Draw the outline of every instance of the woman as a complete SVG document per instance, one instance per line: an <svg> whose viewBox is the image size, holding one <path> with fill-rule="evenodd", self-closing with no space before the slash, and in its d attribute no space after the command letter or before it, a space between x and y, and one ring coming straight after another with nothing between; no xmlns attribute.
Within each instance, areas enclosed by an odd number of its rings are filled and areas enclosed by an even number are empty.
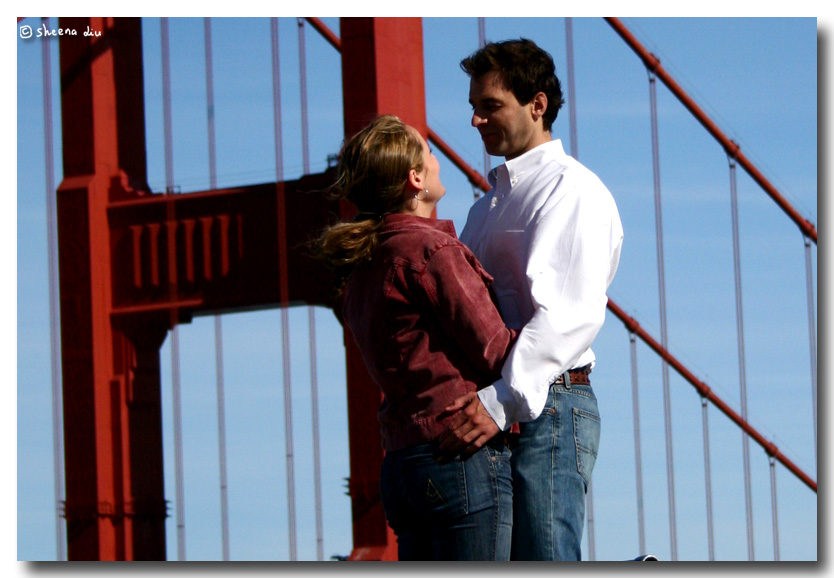
<svg viewBox="0 0 834 578"><path fill-rule="evenodd" d="M491 279L468 249L457 240L452 222L432 219L433 209L446 192L439 178L439 163L418 131L393 116L381 116L349 140L341 151L336 187L340 195L357 207L359 213L353 222L338 224L325 231L318 243L323 257L337 272L342 299L341 318L354 337L369 372L385 396L378 414L385 453L381 475L382 502L389 524L398 537L399 560L509 560L512 519L512 491L508 449L499 435L471 455L442 456L436 439L456 414L444 411L456 398L495 381L517 335L504 326L489 289Z"/></svg>

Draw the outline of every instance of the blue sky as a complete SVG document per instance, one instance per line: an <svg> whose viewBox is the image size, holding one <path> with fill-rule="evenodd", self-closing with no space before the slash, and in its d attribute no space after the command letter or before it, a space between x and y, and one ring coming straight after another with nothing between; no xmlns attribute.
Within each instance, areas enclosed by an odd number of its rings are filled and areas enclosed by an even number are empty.
<svg viewBox="0 0 834 578"><path fill-rule="evenodd" d="M826 48L827 34L818 35L816 18L623 18L625 24L799 211L817 225L818 141L817 48ZM728 166L723 150L660 83L657 88L669 345L672 352L736 410L740 410ZM16 39L17 65L17 429L17 560L50 560L56 557L52 443L41 51L45 41ZM624 254L609 296L659 340L658 302L648 78L642 63L602 18L573 18L578 158L602 178L617 201L625 229ZM804 248L800 231L740 168L738 182L749 421L815 480ZM280 314L278 310L223 316L231 549L232 560L280 560L288 557ZM269 19L260 18L213 19L218 186L275 181ZM610 313L594 347L599 362L593 378L603 418L601 450L594 475L595 548L597 560L622 560L638 554L629 334ZM179 329L184 430L186 551L189 561L221 558L213 318L198 318ZM350 505L342 480L349 474L342 332L330 310L315 309L322 454L325 559L351 551ZM476 17L423 19L428 125L476 169L483 170L484 156L476 131L469 126L468 81L457 63L479 44ZM209 189L202 18L170 19L174 178L182 193ZM671 392L678 559L707 560L706 516L700 399L692 388L672 371ZM670 555L660 361L643 344L637 346L647 550L666 560ZM713 407L709 411L713 508L717 560L747 560L740 431ZM300 560L315 559L307 308L289 311L298 552ZM307 25L306 46L311 172L321 172L342 140L340 61L336 51ZM779 464L776 469L780 553L783 560L817 560L817 498ZM159 18L144 19L145 87L149 183L155 192L165 188ZM285 178L301 175L297 19L279 19ZM566 94L565 18L495 18L486 18L487 40L527 36L552 53ZM773 560L770 476L765 452L750 443L755 559ZM177 557L174 478L170 339L161 350L167 499L172 500L167 528L169 560ZM439 154L447 194L437 211L461 230L473 198L472 186ZM55 136L55 185L61 183L57 40L51 41ZM570 152L567 106L553 126ZM323 19L338 34L338 19ZM815 293L817 249L812 249Z"/></svg>

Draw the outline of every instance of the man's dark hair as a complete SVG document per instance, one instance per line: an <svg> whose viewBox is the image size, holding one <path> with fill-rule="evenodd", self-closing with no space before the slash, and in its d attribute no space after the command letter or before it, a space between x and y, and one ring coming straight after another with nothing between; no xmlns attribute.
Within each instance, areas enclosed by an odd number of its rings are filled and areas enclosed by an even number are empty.
<svg viewBox="0 0 834 578"><path fill-rule="evenodd" d="M511 91L521 105L531 102L536 93L542 92L547 96L548 106L543 118L543 128L549 132L559 110L564 103L560 82L556 76L552 56L529 39L520 39L487 44L460 62L461 68L472 78L476 79L492 71L497 72L503 82L505 88Z"/></svg>

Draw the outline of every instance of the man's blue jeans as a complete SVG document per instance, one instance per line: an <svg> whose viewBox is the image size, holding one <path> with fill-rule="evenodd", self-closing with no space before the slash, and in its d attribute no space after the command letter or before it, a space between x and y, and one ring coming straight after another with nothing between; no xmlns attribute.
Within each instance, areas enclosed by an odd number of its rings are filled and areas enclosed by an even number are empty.
<svg viewBox="0 0 834 578"><path fill-rule="evenodd" d="M586 491L595 463L599 445L600 423L597 401L590 385L552 385L542 414L534 421L520 424L521 433L517 445L512 445L512 462L514 505L512 560L552 560L577 561L581 559L580 549L584 523Z"/></svg>
<svg viewBox="0 0 834 578"><path fill-rule="evenodd" d="M510 469L510 450L504 445L502 436L497 436L477 452L463 459L459 456L446 463L438 463L437 444L422 445L386 453L381 472L381 490L382 502L389 524L397 535L399 560L509 560L512 528L512 481Z"/></svg>

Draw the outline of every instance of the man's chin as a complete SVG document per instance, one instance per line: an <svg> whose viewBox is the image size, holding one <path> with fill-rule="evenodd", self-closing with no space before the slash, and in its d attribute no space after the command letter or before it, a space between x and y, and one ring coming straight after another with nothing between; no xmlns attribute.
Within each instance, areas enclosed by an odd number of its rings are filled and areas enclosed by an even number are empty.
<svg viewBox="0 0 834 578"><path fill-rule="evenodd" d="M499 145L491 144L484 143L484 146L487 153L492 156L500 157L504 156L503 148Z"/></svg>

